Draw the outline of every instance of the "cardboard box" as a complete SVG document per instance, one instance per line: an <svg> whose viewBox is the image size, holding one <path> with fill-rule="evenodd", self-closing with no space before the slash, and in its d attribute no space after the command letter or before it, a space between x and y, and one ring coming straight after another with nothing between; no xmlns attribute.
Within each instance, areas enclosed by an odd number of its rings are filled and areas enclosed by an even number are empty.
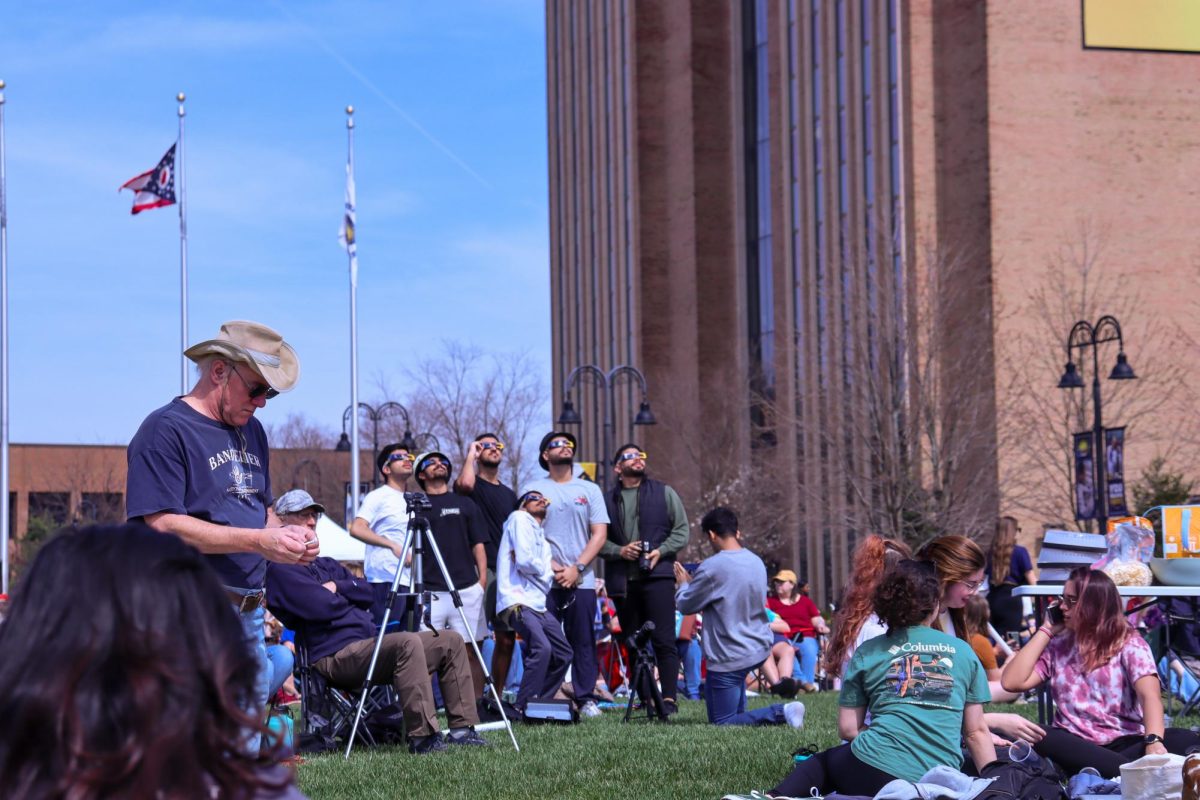
<svg viewBox="0 0 1200 800"><path fill-rule="evenodd" d="M1163 550L1163 558L1200 557L1200 506L1163 506L1162 510Z"/></svg>

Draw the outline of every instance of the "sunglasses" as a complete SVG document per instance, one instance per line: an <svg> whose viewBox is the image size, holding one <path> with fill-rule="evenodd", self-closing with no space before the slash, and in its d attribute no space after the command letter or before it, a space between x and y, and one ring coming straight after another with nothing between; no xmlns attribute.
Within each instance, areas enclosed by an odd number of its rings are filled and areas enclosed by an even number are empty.
<svg viewBox="0 0 1200 800"><path fill-rule="evenodd" d="M392 453L387 459L388 464L398 461L403 461L414 462L416 457L414 455L407 453Z"/></svg>
<svg viewBox="0 0 1200 800"><path fill-rule="evenodd" d="M557 439L548 443L546 450L547 449L554 449L566 447L566 448L575 449L574 443L567 439Z"/></svg>
<svg viewBox="0 0 1200 800"><path fill-rule="evenodd" d="M618 463L636 460L646 460L648 457L647 453L638 451L640 452L630 452L619 455L617 459Z"/></svg>
<svg viewBox="0 0 1200 800"><path fill-rule="evenodd" d="M438 465L438 464L449 467L449 462L441 458L435 457L425 458L420 467L421 471L423 471L434 465Z"/></svg>
<svg viewBox="0 0 1200 800"><path fill-rule="evenodd" d="M492 450L503 451L505 448L505 444L498 442L482 442L481 445L481 449L486 450Z"/></svg>
<svg viewBox="0 0 1200 800"><path fill-rule="evenodd" d="M524 496L521 501L521 506L531 502L540 502L550 505L550 501L544 496L535 492L531 492Z"/></svg>
<svg viewBox="0 0 1200 800"><path fill-rule="evenodd" d="M260 397L264 397L268 400L272 399L278 396L279 392L268 385L258 383L252 384L245 379L238 371L236 365L231 363L230 366L234 374L236 374L248 390L248 395L250 399L256 399Z"/></svg>

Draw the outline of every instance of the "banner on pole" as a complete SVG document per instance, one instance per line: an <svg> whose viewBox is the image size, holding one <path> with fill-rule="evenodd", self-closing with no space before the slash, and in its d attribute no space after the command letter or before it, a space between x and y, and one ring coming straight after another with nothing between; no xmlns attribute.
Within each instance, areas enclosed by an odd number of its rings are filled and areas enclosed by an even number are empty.
<svg viewBox="0 0 1200 800"><path fill-rule="evenodd" d="M353 286L357 286L356 230L356 195L352 161L348 159L346 168L347 176L344 213L339 233L339 241L350 257L351 280Z"/></svg>
<svg viewBox="0 0 1200 800"><path fill-rule="evenodd" d="M118 191L128 189L135 192L131 214L135 215L145 210L176 204L175 183L175 168L176 144L172 145L152 170L139 174L122 185Z"/></svg>
<svg viewBox="0 0 1200 800"><path fill-rule="evenodd" d="M1096 519L1096 505L1093 436L1091 431L1073 434L1075 515L1077 521Z"/></svg>
<svg viewBox="0 0 1200 800"><path fill-rule="evenodd" d="M1105 429L1105 463L1108 517L1127 516L1129 512L1126 504L1123 468L1125 462L1123 458L1125 427Z"/></svg>

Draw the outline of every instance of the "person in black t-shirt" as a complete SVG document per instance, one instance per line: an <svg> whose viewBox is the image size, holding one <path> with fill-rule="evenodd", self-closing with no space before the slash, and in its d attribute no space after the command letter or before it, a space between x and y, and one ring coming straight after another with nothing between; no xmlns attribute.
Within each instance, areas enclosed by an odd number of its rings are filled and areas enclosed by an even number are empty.
<svg viewBox="0 0 1200 800"><path fill-rule="evenodd" d="M466 639L482 642L487 633L483 602L487 581L487 569L485 543L488 537L485 524L476 504L469 498L451 493L449 483L451 471L450 459L441 453L435 451L419 455L414 470L417 482L426 493L433 508L420 513L429 521L431 535L441 554L454 589L458 590L466 618L466 625L453 603L446 581L432 552L426 552L423 558L422 575L426 589L432 592L430 617L434 628L455 630ZM484 684L482 666L472 654L471 665L476 697L482 696Z"/></svg>
<svg viewBox="0 0 1200 800"><path fill-rule="evenodd" d="M462 469L454 484L457 494L471 497L479 508L487 527L489 539L485 544L488 572L484 606L486 621L492 626L495 642L492 660L492 672L496 686L501 688L505 686L515 644L516 636L511 627L496 615L497 586L496 577L496 559L505 521L518 505L516 493L499 480L499 466L503 458L504 445L495 433L483 433L476 437L469 450Z"/></svg>

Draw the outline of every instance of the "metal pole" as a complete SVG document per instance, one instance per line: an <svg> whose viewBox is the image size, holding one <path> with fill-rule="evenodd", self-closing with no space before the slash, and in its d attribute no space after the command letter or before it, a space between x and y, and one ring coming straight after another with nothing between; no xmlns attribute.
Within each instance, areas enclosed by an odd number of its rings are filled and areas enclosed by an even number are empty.
<svg viewBox="0 0 1200 800"><path fill-rule="evenodd" d="M7 210L4 124L5 82L0 79L0 539L3 543L0 554L0 592L8 594L10 570L9 549L10 509L9 496L10 477L9 470L9 321L7 249Z"/></svg>
<svg viewBox="0 0 1200 800"><path fill-rule="evenodd" d="M176 181L178 185L178 202L180 225L180 275L181 297L181 354L188 349L188 287L186 203L184 142L185 94L181 92L177 96L178 104L178 156L176 162ZM181 356L181 395L188 393L188 358Z"/></svg>
<svg viewBox="0 0 1200 800"><path fill-rule="evenodd" d="M357 278L356 231L352 231L346 242L349 263L350 291L351 405L353 409L351 419L351 491L352 504L351 515L356 514L359 508L360 476L358 407L358 359L357 336ZM350 216L355 214L356 201L352 193L354 171L353 148L354 123L352 106L346 106L348 139L346 215Z"/></svg>
<svg viewBox="0 0 1200 800"><path fill-rule="evenodd" d="M1096 508L1098 524L1098 533L1102 535L1107 532L1107 495L1104 432L1102 420L1101 393L1098 360L1098 350L1099 344L1096 340L1095 330L1093 330L1092 344L1093 364L1094 443L1093 448L1094 472L1096 483Z"/></svg>
<svg viewBox="0 0 1200 800"><path fill-rule="evenodd" d="M611 470L607 468L607 461L612 447L611 440L613 425L612 416L614 412L615 402L613 395L614 384L611 372L602 376L603 429L602 442L602 451L597 462L597 472L602 475L601 485L605 492L609 490L612 477Z"/></svg>

